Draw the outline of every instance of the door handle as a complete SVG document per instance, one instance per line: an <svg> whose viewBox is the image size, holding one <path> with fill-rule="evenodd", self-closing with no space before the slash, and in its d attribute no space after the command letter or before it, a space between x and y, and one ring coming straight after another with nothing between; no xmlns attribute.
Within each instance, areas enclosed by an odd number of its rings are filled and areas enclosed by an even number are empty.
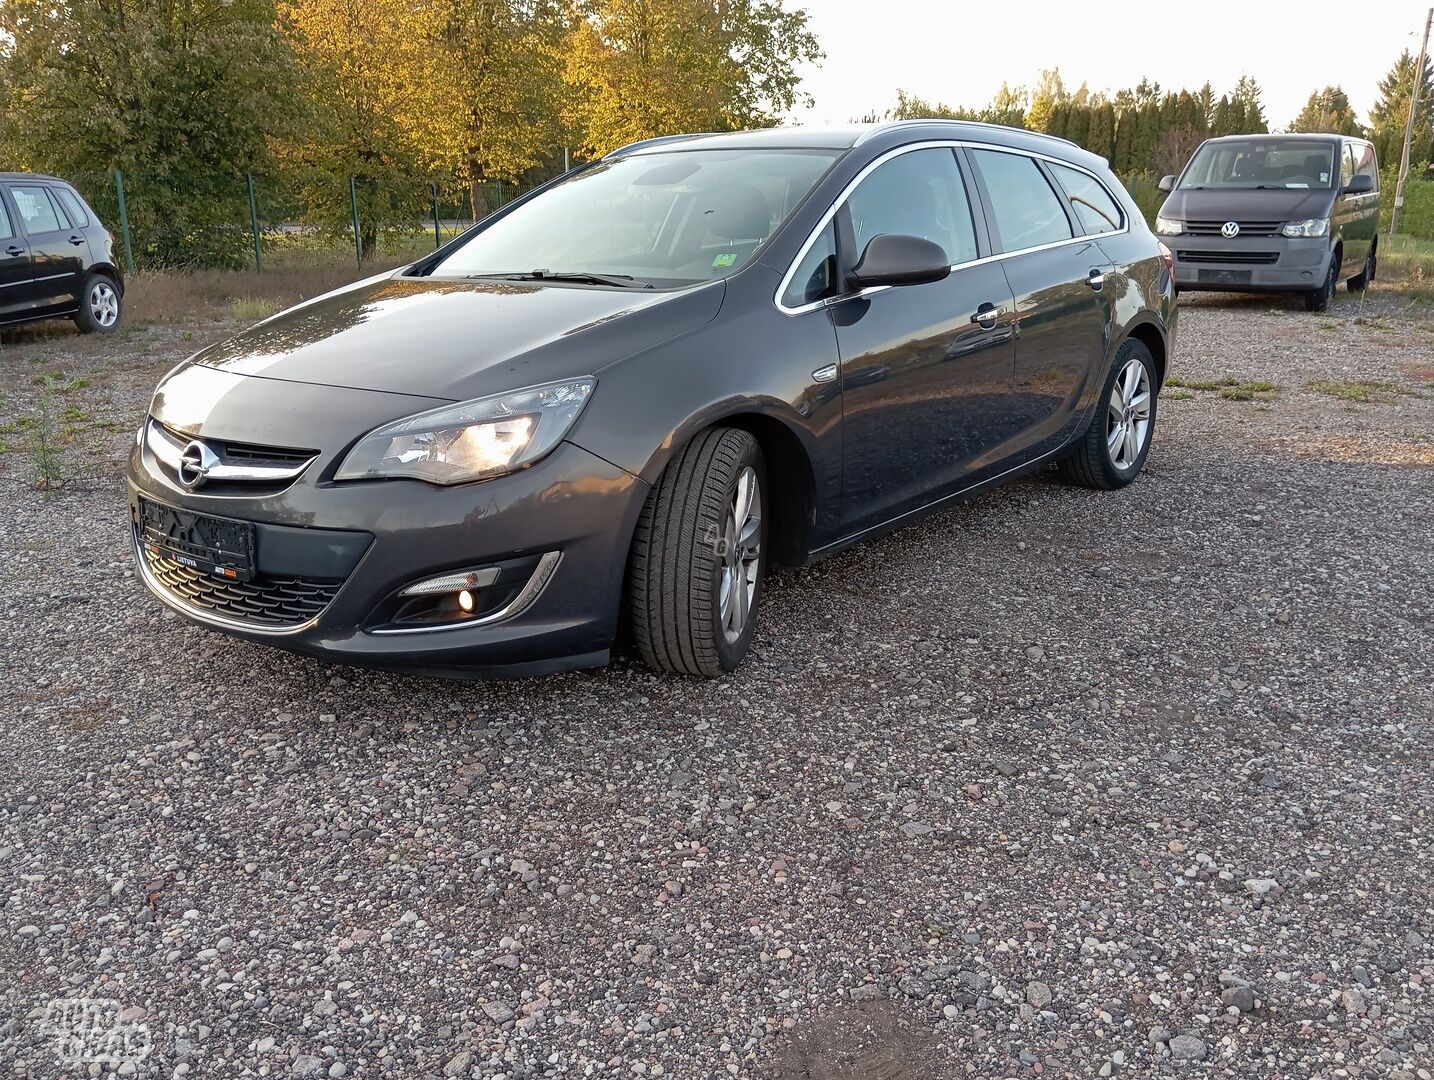
<svg viewBox="0 0 1434 1080"><path fill-rule="evenodd" d="M26 249L13 245L6 248L6 254L12 256L18 256L26 253Z"/></svg>
<svg viewBox="0 0 1434 1080"><path fill-rule="evenodd" d="M997 319L1007 311L1003 306L995 305L989 302L985 302L980 305L970 319L971 323L978 325L985 329L993 328Z"/></svg>
<svg viewBox="0 0 1434 1080"><path fill-rule="evenodd" d="M1093 291L1100 291L1103 286L1105 278L1104 272L1097 268L1092 268L1088 273L1087 283Z"/></svg>
<svg viewBox="0 0 1434 1080"><path fill-rule="evenodd" d="M73 245L79 246L85 243L84 237L77 235L73 235L69 238L69 242Z"/></svg>

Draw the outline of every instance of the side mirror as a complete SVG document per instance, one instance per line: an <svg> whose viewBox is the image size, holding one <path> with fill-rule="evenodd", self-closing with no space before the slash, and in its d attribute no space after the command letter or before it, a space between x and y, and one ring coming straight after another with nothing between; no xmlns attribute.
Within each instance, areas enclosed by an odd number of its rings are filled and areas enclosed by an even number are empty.
<svg viewBox="0 0 1434 1080"><path fill-rule="evenodd" d="M1173 175L1166 175L1161 178L1158 184L1158 189L1163 193L1171 193L1174 189L1177 177Z"/></svg>
<svg viewBox="0 0 1434 1080"><path fill-rule="evenodd" d="M1374 186L1372 177L1365 174L1355 174L1343 188L1343 193L1353 195L1371 193Z"/></svg>
<svg viewBox="0 0 1434 1080"><path fill-rule="evenodd" d="M893 286L921 284L941 280L950 274L950 259L940 245L920 237L897 234L879 234L870 240L857 264L847 272L847 282L851 287L862 288L882 285Z"/></svg>

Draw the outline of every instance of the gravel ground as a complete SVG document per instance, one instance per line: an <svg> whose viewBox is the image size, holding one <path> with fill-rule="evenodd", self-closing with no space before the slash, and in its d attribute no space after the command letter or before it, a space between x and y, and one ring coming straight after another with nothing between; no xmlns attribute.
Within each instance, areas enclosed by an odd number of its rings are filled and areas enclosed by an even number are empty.
<svg viewBox="0 0 1434 1080"><path fill-rule="evenodd" d="M53 396L70 418L69 484L47 497L15 482L0 533L1 752L12 764L0 809L0 1066L24 1077L96 1075L109 1066L61 1063L66 1000L91 999L91 1028L67 1048L78 1055L110 1035L149 1055L120 1070L140 1076L727 1077L827 1080L1050 1076L1429 1077L1434 1069L1434 924L1431 775L1434 756L1434 311L1385 294L1319 318L1267 300L1206 296L1183 300L1177 378L1278 384L1273 392L1167 388L1154 451L1140 483L1116 495L1075 491L1045 473L772 583L752 660L736 675L710 683L656 677L626 657L605 671L494 685L450 683L344 669L237 642L186 625L141 595L127 564L122 488L112 472L159 372L228 326L139 328L101 346L59 331L10 333L0 358L14 416L34 415L39 371L89 380ZM28 460L12 417L0 472L23 478Z"/></svg>

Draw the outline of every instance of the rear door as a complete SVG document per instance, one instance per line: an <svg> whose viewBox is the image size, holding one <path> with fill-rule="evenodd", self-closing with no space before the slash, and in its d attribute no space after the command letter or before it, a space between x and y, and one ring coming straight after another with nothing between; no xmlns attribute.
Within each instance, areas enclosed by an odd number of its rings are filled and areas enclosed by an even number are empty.
<svg viewBox="0 0 1434 1080"><path fill-rule="evenodd" d="M28 242L15 226L13 212L2 192L0 192L0 320L22 316L31 305L30 284L32 276Z"/></svg>
<svg viewBox="0 0 1434 1080"><path fill-rule="evenodd" d="M70 221L46 184L38 182L10 182L9 192L30 248L32 276L30 291L36 314L71 310L77 304L84 271L89 255L86 237Z"/></svg>
<svg viewBox="0 0 1434 1080"><path fill-rule="evenodd" d="M1080 408L1087 383L1103 374L1112 294L1105 292L1104 279L1113 266L1092 235L1087 235L1073 208L1082 204L1070 202L1040 158L1004 149L973 148L967 152L977 174L996 251L1008 254L1000 261L1014 297L1016 322L1015 391L1012 407L1019 417L1018 449L1023 459L1036 456L1066 441L1081 419Z"/></svg>
<svg viewBox="0 0 1434 1080"><path fill-rule="evenodd" d="M849 533L879 524L959 488L1001 456L1012 431L1008 415L1013 365L1012 296L998 265L977 261L983 253L984 229L978 238L979 212L952 147L936 146L903 152L881 163L861 181L836 214L840 264L854 266L874 235L916 235L940 244L954 268L946 279L925 284L865 290L829 303L841 355L840 376L843 404L843 522Z"/></svg>

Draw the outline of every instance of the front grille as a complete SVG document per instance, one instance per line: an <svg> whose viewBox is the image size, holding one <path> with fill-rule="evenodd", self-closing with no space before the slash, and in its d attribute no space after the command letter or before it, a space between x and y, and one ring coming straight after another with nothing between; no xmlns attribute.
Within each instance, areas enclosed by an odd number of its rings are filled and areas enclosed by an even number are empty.
<svg viewBox="0 0 1434 1080"><path fill-rule="evenodd" d="M182 565L172 560L152 555L146 546L141 545L141 554L150 577L169 593L191 606L261 627L278 628L297 626L320 614L337 594L342 583L288 578L257 577L248 582L227 581Z"/></svg>
<svg viewBox="0 0 1434 1080"><path fill-rule="evenodd" d="M1240 236L1267 237L1278 235L1284 225L1284 221L1237 221ZM1218 221L1185 221L1183 230L1192 235L1222 235L1221 229L1228 222L1222 220Z"/></svg>
<svg viewBox="0 0 1434 1080"><path fill-rule="evenodd" d="M285 448L253 446L245 444L229 442L221 444L223 458L231 464L290 465L299 465L305 463L315 455L315 450L293 450Z"/></svg>
<svg viewBox="0 0 1434 1080"><path fill-rule="evenodd" d="M1279 253L1268 251L1232 250L1222 251L1186 250L1182 249L1177 251L1177 257L1181 262L1192 263L1214 263L1248 265L1271 265L1278 262Z"/></svg>

